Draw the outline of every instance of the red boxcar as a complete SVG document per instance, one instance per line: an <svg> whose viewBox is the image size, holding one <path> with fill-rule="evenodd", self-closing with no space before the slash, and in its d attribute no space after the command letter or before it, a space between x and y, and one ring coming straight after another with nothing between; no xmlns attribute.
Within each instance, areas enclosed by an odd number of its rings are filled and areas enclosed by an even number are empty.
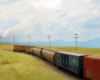
<svg viewBox="0 0 100 80"><path fill-rule="evenodd" d="M83 74L84 78L88 78L94 80L100 80L100 57L95 57L89 56L85 56L84 59L84 76Z"/></svg>

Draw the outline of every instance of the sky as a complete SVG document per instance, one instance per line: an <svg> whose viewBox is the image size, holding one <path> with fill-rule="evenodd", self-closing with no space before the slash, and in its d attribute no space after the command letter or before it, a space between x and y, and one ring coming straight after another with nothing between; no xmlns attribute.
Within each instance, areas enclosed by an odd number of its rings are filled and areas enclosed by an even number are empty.
<svg viewBox="0 0 100 80"><path fill-rule="evenodd" d="M81 42L82 42L95 39L96 38L100 38L100 0L0 0L0 34L3 38L4 43L5 42L9 41L7 42L13 41L13 37L15 34L15 38L16 42L27 42L28 40L28 35L30 35L31 42L34 41L48 41L48 35L52 36L51 37L51 41L61 40L68 41L75 41L75 35L73 34L78 34L79 39L77 40Z"/></svg>

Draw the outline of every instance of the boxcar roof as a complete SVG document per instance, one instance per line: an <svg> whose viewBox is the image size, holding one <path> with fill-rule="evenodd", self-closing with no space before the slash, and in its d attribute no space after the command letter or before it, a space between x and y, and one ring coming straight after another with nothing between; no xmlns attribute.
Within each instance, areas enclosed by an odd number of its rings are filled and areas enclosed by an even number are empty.
<svg viewBox="0 0 100 80"><path fill-rule="evenodd" d="M63 51L59 51L56 53L61 53L70 55L79 56L85 56L85 54L81 54L68 52Z"/></svg>
<svg viewBox="0 0 100 80"><path fill-rule="evenodd" d="M88 56L85 58L97 59L99 59L100 61L100 57L96 56Z"/></svg>

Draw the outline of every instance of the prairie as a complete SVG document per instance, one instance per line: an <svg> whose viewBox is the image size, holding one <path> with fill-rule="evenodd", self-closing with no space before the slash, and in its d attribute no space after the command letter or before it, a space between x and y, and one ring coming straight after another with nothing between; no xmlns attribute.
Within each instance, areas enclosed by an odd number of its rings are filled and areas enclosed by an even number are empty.
<svg viewBox="0 0 100 80"><path fill-rule="evenodd" d="M64 51L69 52L77 53L81 54L91 55L92 56L96 56L100 57L100 48L89 48L77 47L77 52L76 51L76 47L63 47L55 46L51 46L51 49ZM48 46L41 46L39 47L50 48L49 46Z"/></svg>
<svg viewBox="0 0 100 80"><path fill-rule="evenodd" d="M7 49L11 50L13 49L13 45L7 44L2 44L2 48L0 45L0 80L69 80L69 79L52 70L47 67L44 63L29 55L16 52L12 52L3 50L1 49Z"/></svg>

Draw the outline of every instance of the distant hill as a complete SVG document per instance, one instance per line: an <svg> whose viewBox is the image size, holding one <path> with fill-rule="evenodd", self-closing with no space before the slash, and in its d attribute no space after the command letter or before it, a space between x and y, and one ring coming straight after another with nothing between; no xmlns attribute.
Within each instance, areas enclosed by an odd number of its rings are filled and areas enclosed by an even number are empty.
<svg viewBox="0 0 100 80"><path fill-rule="evenodd" d="M100 48L100 38L96 38L96 39L83 42L77 42L78 47L82 47L93 48ZM50 42L51 46L76 46L76 41L67 41L59 40L55 40L57 41L52 41ZM40 45L49 46L49 42L38 41L35 41L30 43L32 45ZM27 45L29 45L29 42L25 42L21 43L22 42L16 42L16 44ZM14 44L10 42L11 43L7 42L3 42L9 44Z"/></svg>

